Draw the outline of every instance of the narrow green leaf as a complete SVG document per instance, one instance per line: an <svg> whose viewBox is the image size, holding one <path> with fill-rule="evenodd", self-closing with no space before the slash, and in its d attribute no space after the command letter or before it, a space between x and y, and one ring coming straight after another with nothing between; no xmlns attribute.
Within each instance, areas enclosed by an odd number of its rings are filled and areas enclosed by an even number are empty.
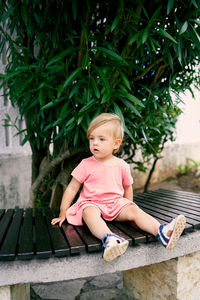
<svg viewBox="0 0 200 300"><path fill-rule="evenodd" d="M168 58L169 64L173 72L174 69L173 66L173 59L170 51L168 48Z"/></svg>
<svg viewBox="0 0 200 300"><path fill-rule="evenodd" d="M100 97L100 93L98 87L94 78L92 76L91 78L91 84L94 91L95 95L99 100Z"/></svg>
<svg viewBox="0 0 200 300"><path fill-rule="evenodd" d="M141 127L142 133L146 142L148 142L148 139L144 131L144 129L145 128Z"/></svg>
<svg viewBox="0 0 200 300"><path fill-rule="evenodd" d="M89 53L90 52L86 51L82 61L82 66L84 70L88 65L89 63Z"/></svg>
<svg viewBox="0 0 200 300"><path fill-rule="evenodd" d="M127 92L121 91L120 89L120 93L125 97L135 104L136 104L144 108L144 106L142 102L138 98Z"/></svg>
<svg viewBox="0 0 200 300"><path fill-rule="evenodd" d="M61 111L60 112L59 118L62 119L65 117L65 119L67 115L71 114L71 112L68 108L70 101L67 101L62 107Z"/></svg>
<svg viewBox="0 0 200 300"><path fill-rule="evenodd" d="M156 51L155 44L154 43L154 39L150 37L149 38L149 39L151 46L154 51Z"/></svg>
<svg viewBox="0 0 200 300"><path fill-rule="evenodd" d="M167 38L171 40L172 41L177 44L177 42L171 35L161 28L160 27L158 33Z"/></svg>
<svg viewBox="0 0 200 300"><path fill-rule="evenodd" d="M124 130L133 141L134 143L135 141L135 140L132 134L128 128L126 127L128 126L124 126Z"/></svg>
<svg viewBox="0 0 200 300"><path fill-rule="evenodd" d="M47 63L46 68L48 68L48 67L62 59L69 54L72 53L76 52L79 48L80 47L71 47L66 50L60 53L54 57Z"/></svg>
<svg viewBox="0 0 200 300"><path fill-rule="evenodd" d="M108 92L106 93L104 93L101 101L101 104L103 104L107 102L108 102L108 101L110 98L110 93Z"/></svg>
<svg viewBox="0 0 200 300"><path fill-rule="evenodd" d="M149 18L148 14L144 6L142 6L142 8L146 17L147 17L148 20Z"/></svg>
<svg viewBox="0 0 200 300"><path fill-rule="evenodd" d="M70 75L64 83L59 90L58 95L59 98L63 90L73 82L79 74L82 69L82 67L78 67L80 68L75 69Z"/></svg>
<svg viewBox="0 0 200 300"><path fill-rule="evenodd" d="M110 57L120 62L126 63L124 59L125 58L123 58L119 55L117 54L113 51L109 49L102 47L95 47L96 49L101 51L108 55Z"/></svg>
<svg viewBox="0 0 200 300"><path fill-rule="evenodd" d="M49 109L50 108L56 105L63 100L61 99L56 99L55 101L51 101L42 107L41 110Z"/></svg>
<svg viewBox="0 0 200 300"><path fill-rule="evenodd" d="M11 15L12 14L14 10L14 6L11 5L9 9L7 11L3 17L1 21L2 21L3 25Z"/></svg>
<svg viewBox="0 0 200 300"><path fill-rule="evenodd" d="M125 75L124 73L120 72L121 77L126 87L130 90L131 90L131 87L128 79Z"/></svg>
<svg viewBox="0 0 200 300"><path fill-rule="evenodd" d="M128 45L130 45L136 41L137 39L138 41L138 39L141 34L141 32L137 32L139 33L134 34L130 41L129 41Z"/></svg>
<svg viewBox="0 0 200 300"><path fill-rule="evenodd" d="M27 15L27 7L25 3L23 3L21 7L21 12L22 18L25 24L26 26L27 24L27 18L28 20Z"/></svg>
<svg viewBox="0 0 200 300"><path fill-rule="evenodd" d="M95 104L95 100L93 99L91 100L79 110L79 113L81 113L87 110Z"/></svg>
<svg viewBox="0 0 200 300"><path fill-rule="evenodd" d="M152 26L152 24L153 26L159 14L162 7L163 6L159 6L153 14L148 24L148 27L151 28Z"/></svg>
<svg viewBox="0 0 200 300"><path fill-rule="evenodd" d="M180 64L182 65L182 40L179 40L178 42L178 46L177 49L178 47L177 56Z"/></svg>
<svg viewBox="0 0 200 300"><path fill-rule="evenodd" d="M190 24L191 27L199 43L200 41L200 37L195 28L193 28L195 27Z"/></svg>
<svg viewBox="0 0 200 300"><path fill-rule="evenodd" d="M195 0L191 0L191 1L196 8L198 9L199 7Z"/></svg>
<svg viewBox="0 0 200 300"><path fill-rule="evenodd" d="M128 100L121 98L122 101L126 106L128 108L134 113L138 116L141 117L141 115L131 102L128 101Z"/></svg>
<svg viewBox="0 0 200 300"><path fill-rule="evenodd" d="M168 0L167 9L167 13L168 15L171 11L173 7L175 0Z"/></svg>
<svg viewBox="0 0 200 300"><path fill-rule="evenodd" d="M61 123L63 121L60 119L57 120L51 123L47 126L45 127L44 132L45 132L51 128L55 127Z"/></svg>
<svg viewBox="0 0 200 300"><path fill-rule="evenodd" d="M73 117L67 121L65 125L66 128L74 122L75 118Z"/></svg>
<svg viewBox="0 0 200 300"><path fill-rule="evenodd" d="M144 30L142 36L142 43L143 45L146 41L149 35L149 30L148 25Z"/></svg>
<svg viewBox="0 0 200 300"><path fill-rule="evenodd" d="M113 102L115 103L113 103L114 111L120 118L123 124L123 127L125 127L125 123L123 114L120 108L117 104L118 103Z"/></svg>
<svg viewBox="0 0 200 300"><path fill-rule="evenodd" d="M187 29L188 27L188 23L189 22L185 21L180 30L179 35L183 34Z"/></svg>
<svg viewBox="0 0 200 300"><path fill-rule="evenodd" d="M107 78L101 69L101 68L94 65L93 66L93 67L101 78L103 83L103 84L108 91L110 88L110 86Z"/></svg>
<svg viewBox="0 0 200 300"><path fill-rule="evenodd" d="M120 15L118 14L115 18L111 26L111 32L115 29L118 24L120 19Z"/></svg>
<svg viewBox="0 0 200 300"><path fill-rule="evenodd" d="M73 19L76 20L77 18L77 0L72 0L72 9Z"/></svg>
<svg viewBox="0 0 200 300"><path fill-rule="evenodd" d="M73 140L74 144L74 148L77 144L77 143L79 135L79 126L77 126L76 129L74 137L74 142Z"/></svg>

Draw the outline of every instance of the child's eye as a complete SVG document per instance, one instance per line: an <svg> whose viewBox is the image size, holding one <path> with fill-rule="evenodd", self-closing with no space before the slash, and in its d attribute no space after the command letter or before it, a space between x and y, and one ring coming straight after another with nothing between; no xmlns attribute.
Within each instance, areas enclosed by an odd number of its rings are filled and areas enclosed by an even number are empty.
<svg viewBox="0 0 200 300"><path fill-rule="evenodd" d="M92 137L90 137L89 140L93 141L95 139Z"/></svg>
<svg viewBox="0 0 200 300"><path fill-rule="evenodd" d="M105 139L104 138L100 138L100 141L105 141Z"/></svg>

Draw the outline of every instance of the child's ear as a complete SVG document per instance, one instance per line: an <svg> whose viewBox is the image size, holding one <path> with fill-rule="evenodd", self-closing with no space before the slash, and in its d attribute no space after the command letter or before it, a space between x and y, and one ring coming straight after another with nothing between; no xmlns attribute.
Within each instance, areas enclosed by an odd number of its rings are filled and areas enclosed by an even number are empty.
<svg viewBox="0 0 200 300"><path fill-rule="evenodd" d="M118 149L120 147L122 140L120 139L115 139L115 142L114 149Z"/></svg>

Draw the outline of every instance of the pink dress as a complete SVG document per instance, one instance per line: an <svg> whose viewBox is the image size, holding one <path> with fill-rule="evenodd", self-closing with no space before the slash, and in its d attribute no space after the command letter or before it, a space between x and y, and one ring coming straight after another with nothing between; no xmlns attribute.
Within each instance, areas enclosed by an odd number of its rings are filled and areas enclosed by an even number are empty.
<svg viewBox="0 0 200 300"><path fill-rule="evenodd" d="M83 187L79 197L75 204L74 204L67 210L66 215L67 220L70 224L77 225L83 225L82 214L84 208L89 206L93 206L97 207L100 211L104 219L110 221L116 218L124 207L128 205L135 205L133 202L123 197L124 191L123 186L126 185L128 186L134 183L131 175L129 166L123 159L117 158L115 165L105 165L100 162L93 156L90 157L82 160L80 164L73 170L71 175L81 183L83 183Z"/></svg>

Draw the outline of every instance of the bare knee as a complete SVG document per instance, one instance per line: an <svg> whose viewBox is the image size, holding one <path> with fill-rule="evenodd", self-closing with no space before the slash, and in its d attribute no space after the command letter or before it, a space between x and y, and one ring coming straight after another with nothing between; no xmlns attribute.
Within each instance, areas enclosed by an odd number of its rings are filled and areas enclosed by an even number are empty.
<svg viewBox="0 0 200 300"><path fill-rule="evenodd" d="M100 212L97 208L92 206L89 206L83 209L82 217L84 221L86 221L93 216L98 216L96 217L100 216Z"/></svg>
<svg viewBox="0 0 200 300"><path fill-rule="evenodd" d="M136 205L130 205L124 208L116 219L118 221L134 221L137 216L141 213L141 209Z"/></svg>

